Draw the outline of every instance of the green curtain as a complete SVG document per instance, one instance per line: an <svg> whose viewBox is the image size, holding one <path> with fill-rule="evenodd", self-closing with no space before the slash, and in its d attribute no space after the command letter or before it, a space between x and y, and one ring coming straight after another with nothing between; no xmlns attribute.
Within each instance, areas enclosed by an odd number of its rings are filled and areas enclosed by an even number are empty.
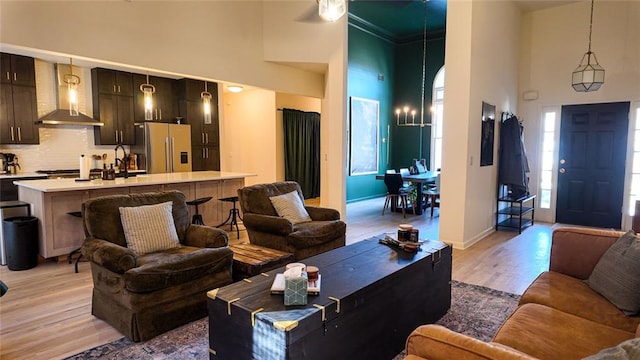
<svg viewBox="0 0 640 360"><path fill-rule="evenodd" d="M291 109L283 109L284 147L284 153L285 179L288 181L297 181L300 185L305 199L319 197L320 195L320 114L316 112L307 112Z"/></svg>

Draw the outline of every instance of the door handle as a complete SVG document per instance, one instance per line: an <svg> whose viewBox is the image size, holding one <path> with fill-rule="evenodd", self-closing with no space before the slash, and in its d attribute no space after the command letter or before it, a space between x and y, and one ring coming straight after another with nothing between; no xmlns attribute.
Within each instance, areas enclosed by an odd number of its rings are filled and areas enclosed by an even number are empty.
<svg viewBox="0 0 640 360"><path fill-rule="evenodd" d="M162 110L160 109L158 109L159 115L159 119L162 120Z"/></svg>
<svg viewBox="0 0 640 360"><path fill-rule="evenodd" d="M567 171L563 168L560 168L559 171L559 172L563 174Z"/></svg>
<svg viewBox="0 0 640 360"><path fill-rule="evenodd" d="M209 140L208 133L205 133L206 140L206 144L209 144Z"/></svg>
<svg viewBox="0 0 640 360"><path fill-rule="evenodd" d="M201 133L202 144L204 145L205 143L205 134L203 133Z"/></svg>
<svg viewBox="0 0 640 360"><path fill-rule="evenodd" d="M11 126L11 140L12 142L15 141L14 134L14 128L15 127Z"/></svg>
<svg viewBox="0 0 640 360"><path fill-rule="evenodd" d="M17 127L18 139L19 142L21 142L21 127Z"/></svg>
<svg viewBox="0 0 640 360"><path fill-rule="evenodd" d="M14 72L13 76L14 74L13 78L15 78L12 80L17 81L17 74Z"/></svg>
<svg viewBox="0 0 640 360"><path fill-rule="evenodd" d="M165 166L166 172L171 172L171 166L170 161L171 157L170 150L169 138L167 137L165 137Z"/></svg>
<svg viewBox="0 0 640 360"><path fill-rule="evenodd" d="M7 80L10 80L10 72L8 71L7 70L6 75Z"/></svg>
<svg viewBox="0 0 640 360"><path fill-rule="evenodd" d="M209 152L208 148L205 148L206 152L206 157L208 160L209 156Z"/></svg>
<svg viewBox="0 0 640 360"><path fill-rule="evenodd" d="M124 142L123 131L120 131L120 140L123 144Z"/></svg>
<svg viewBox="0 0 640 360"><path fill-rule="evenodd" d="M566 162L566 160L565 159L561 159L560 162L560 164L564 165Z"/></svg>

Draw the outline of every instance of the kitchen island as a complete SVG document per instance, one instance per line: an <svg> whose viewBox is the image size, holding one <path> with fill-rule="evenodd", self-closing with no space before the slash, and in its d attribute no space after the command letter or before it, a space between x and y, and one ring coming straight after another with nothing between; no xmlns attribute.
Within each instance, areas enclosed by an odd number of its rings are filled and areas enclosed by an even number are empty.
<svg viewBox="0 0 640 360"><path fill-rule="evenodd" d="M213 197L212 201L199 205L198 209L206 225L216 226L225 219L230 207L229 203L216 200L220 198L237 195L237 189L244 187L244 179L256 174L237 173L214 171L188 172L138 175L134 177L107 180L75 181L75 179L52 179L16 181L19 199L31 204L32 215L39 218L39 251L41 256L45 258L67 255L81 246L84 239L82 219L76 216L81 209L82 203L88 199L100 196L172 190L179 190L185 194L187 201L203 197ZM195 209L190 208L191 216Z"/></svg>

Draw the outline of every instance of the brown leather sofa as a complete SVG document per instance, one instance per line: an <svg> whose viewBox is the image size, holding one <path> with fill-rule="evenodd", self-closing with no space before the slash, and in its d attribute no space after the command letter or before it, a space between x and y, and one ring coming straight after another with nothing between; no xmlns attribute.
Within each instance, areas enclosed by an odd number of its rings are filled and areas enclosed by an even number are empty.
<svg viewBox="0 0 640 360"><path fill-rule="evenodd" d="M287 181L265 184L258 184L238 189L239 202L243 213L243 223L247 230L249 240L253 244L278 250L293 253L296 260L304 259L345 245L346 233L346 224L340 220L340 213L334 209L309 206L305 207L312 221L295 224L278 215L269 198L297 191L302 201L304 200L300 186L297 182Z"/></svg>
<svg viewBox="0 0 640 360"><path fill-rule="evenodd" d="M640 317L625 315L605 298L594 291L584 282L590 275L601 256L624 232L576 228L558 228L553 233L549 271L543 273L530 285L521 298L518 309L501 325L492 342L487 343L452 331L437 325L425 325L414 330L407 340L406 351L408 355L404 360L428 359L432 360L449 359L581 359L635 337L640 337Z"/></svg>
<svg viewBox="0 0 640 360"><path fill-rule="evenodd" d="M92 315L104 320L133 341L145 341L176 327L206 316L206 291L232 283L233 252L228 248L228 235L220 229L191 224L184 194L177 191L166 192L108 196L87 200L82 207L86 239L82 247L82 253L90 262L93 279ZM128 248L118 208L164 203L172 200L172 214L180 245L175 248L138 255Z"/></svg>

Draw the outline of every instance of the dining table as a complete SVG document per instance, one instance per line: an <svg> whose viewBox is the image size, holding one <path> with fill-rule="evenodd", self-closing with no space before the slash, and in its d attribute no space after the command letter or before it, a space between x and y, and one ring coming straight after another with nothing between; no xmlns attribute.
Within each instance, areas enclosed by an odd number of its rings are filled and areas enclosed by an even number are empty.
<svg viewBox="0 0 640 360"><path fill-rule="evenodd" d="M417 190L415 202L415 215L422 215L425 205L424 200L423 183L435 183L438 173L439 172L433 171L428 171L423 173L404 175L402 176L403 180L407 182L417 183L416 190ZM385 176L384 174L375 175L377 180L384 180Z"/></svg>

